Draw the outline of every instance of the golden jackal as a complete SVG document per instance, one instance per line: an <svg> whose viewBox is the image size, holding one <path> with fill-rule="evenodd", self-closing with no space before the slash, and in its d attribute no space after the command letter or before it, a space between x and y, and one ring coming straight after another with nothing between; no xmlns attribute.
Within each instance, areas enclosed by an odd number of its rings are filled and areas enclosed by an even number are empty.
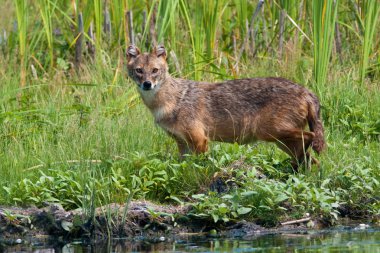
<svg viewBox="0 0 380 253"><path fill-rule="evenodd" d="M246 143L259 140L274 142L293 159L292 163L295 169L306 158L310 157L307 150L310 145L318 153L324 148L325 144L322 123L320 119L320 105L317 97L307 89L283 78L258 78L233 80L217 83L211 83L199 82L171 77L168 71L168 66L166 60L166 49L162 46L158 46L150 53L141 53L136 46L132 45L127 48L128 68L129 76L136 82L143 101L153 114L156 122L160 126L172 137L176 140L181 155L191 152L202 153L207 151L209 140L228 142ZM303 130L308 122L310 131Z"/></svg>

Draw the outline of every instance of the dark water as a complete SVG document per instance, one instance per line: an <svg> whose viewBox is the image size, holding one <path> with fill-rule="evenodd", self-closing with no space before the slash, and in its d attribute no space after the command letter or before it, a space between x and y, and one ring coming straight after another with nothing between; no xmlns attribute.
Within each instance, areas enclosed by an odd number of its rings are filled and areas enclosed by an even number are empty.
<svg viewBox="0 0 380 253"><path fill-rule="evenodd" d="M299 233L288 233L257 235L245 238L214 238L191 236L185 238L174 240L167 238L157 238L157 241L162 240L167 240L163 242L149 242L145 240L134 240L134 241L119 239L115 239L110 242L105 241L94 245L85 245L80 242L72 242L62 246L25 245L21 245L0 249L0 251L9 252L29 252L42 253L61 252L66 253L99 252L363 252L380 253L380 228L368 228L364 229L356 228L314 231Z"/></svg>

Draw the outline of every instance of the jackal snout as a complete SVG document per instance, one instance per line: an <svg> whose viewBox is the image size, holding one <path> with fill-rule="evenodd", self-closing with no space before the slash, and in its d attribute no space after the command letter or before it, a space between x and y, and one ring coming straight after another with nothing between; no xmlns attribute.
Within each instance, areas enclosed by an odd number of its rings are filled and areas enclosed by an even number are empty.
<svg viewBox="0 0 380 253"><path fill-rule="evenodd" d="M154 49L152 53L145 53L141 54L140 50L136 46L132 45L127 48L127 54L128 64L127 64L129 76L136 82L140 89L146 91L153 90L161 84L165 79L167 71L166 54L165 48L159 46Z"/></svg>
<svg viewBox="0 0 380 253"><path fill-rule="evenodd" d="M144 81L142 85L142 89L144 90L148 90L152 89L152 82L150 81Z"/></svg>

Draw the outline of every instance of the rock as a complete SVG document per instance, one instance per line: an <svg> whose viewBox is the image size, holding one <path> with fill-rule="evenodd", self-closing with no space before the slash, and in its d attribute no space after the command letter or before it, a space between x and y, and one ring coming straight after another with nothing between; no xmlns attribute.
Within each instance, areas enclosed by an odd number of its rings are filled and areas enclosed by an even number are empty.
<svg viewBox="0 0 380 253"><path fill-rule="evenodd" d="M368 224L358 224L360 225L356 228L358 229L362 229L362 230L366 229L370 227Z"/></svg>

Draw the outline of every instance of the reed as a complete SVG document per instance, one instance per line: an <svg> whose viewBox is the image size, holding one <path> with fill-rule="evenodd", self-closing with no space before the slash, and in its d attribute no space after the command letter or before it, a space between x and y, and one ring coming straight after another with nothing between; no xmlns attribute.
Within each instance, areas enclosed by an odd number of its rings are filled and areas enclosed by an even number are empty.
<svg viewBox="0 0 380 253"><path fill-rule="evenodd" d="M27 0L16 0L15 3L16 7L17 23L17 31L19 48L20 66L20 86L23 87L25 86L26 82L27 61L28 57L27 52L27 30L29 14Z"/></svg>
<svg viewBox="0 0 380 253"><path fill-rule="evenodd" d="M54 53L53 40L54 40L53 36L53 32L52 19L54 15L54 8L52 4L51 5L51 0L38 0L38 6L40 10L41 18L43 22L44 31L45 31L48 48L50 61L50 68L52 68L54 64ZM54 1L55 6L57 1Z"/></svg>
<svg viewBox="0 0 380 253"><path fill-rule="evenodd" d="M186 2L185 0L180 0L180 12L182 15L184 22L186 25L188 31L190 43L191 43L191 56L192 64L190 65L194 66L192 70L193 70L195 80L198 80L197 72L195 71L195 67L197 62L196 45L196 41L194 31L193 25L192 25Z"/></svg>
<svg viewBox="0 0 380 253"><path fill-rule="evenodd" d="M244 38L245 35L247 31L246 28L246 23L248 19L248 16L249 4L247 0L234 0L236 14L237 30L235 33L239 35L238 38Z"/></svg>
<svg viewBox="0 0 380 253"><path fill-rule="evenodd" d="M101 0L94 0L94 6L93 4L94 9L95 31L96 32L95 37L95 41L96 55L97 63L100 64L101 62L102 43L103 25L103 1Z"/></svg>
<svg viewBox="0 0 380 253"><path fill-rule="evenodd" d="M370 56L373 49L373 45L374 37L376 29L379 25L379 21L380 5L379 1L367 0L363 1L362 12L364 17L363 24L363 28L364 32L362 40L361 56L360 67L360 81L362 85L364 83L368 68Z"/></svg>
<svg viewBox="0 0 380 253"><path fill-rule="evenodd" d="M327 71L329 66L334 36L336 18L339 1L337 0L335 4L333 0L313 0L313 7L312 11L313 23L313 31L314 53L314 76L315 80L318 85L325 85L327 76Z"/></svg>
<svg viewBox="0 0 380 253"><path fill-rule="evenodd" d="M125 25L124 27L125 22L123 22L124 18L124 14L125 10L124 5L124 1L122 0L112 0L114 1L110 1L111 11L112 27L114 31L115 37L115 41L116 45L121 45L125 29Z"/></svg>
<svg viewBox="0 0 380 253"><path fill-rule="evenodd" d="M158 8L158 18L159 22L156 23L156 29L158 34L157 39L158 43L161 44L165 42L164 39L167 38L168 40L168 44L173 45L173 48L175 48L176 42L176 21L178 18L178 14L177 16L179 5L179 0L170 0L166 1L159 1Z"/></svg>
<svg viewBox="0 0 380 253"><path fill-rule="evenodd" d="M199 5L201 6L202 13L202 17L204 30L202 31L205 35L206 57L208 61L216 55L214 51L216 44L216 34L218 30L220 21L220 15L222 15L225 9L223 5L222 7L223 1L217 0L215 1L201 0Z"/></svg>
<svg viewBox="0 0 380 253"><path fill-rule="evenodd" d="M35 62L42 66L43 72L54 72L55 57L71 62L73 50L64 52L61 39L56 38L53 31L58 28L62 33L70 48L74 46L77 35L73 26L79 12L83 13L84 33L88 31L92 22L95 32L95 38L85 37L86 43L95 44L97 55L109 59L121 56L120 51L128 43L125 14L127 10L132 12L135 41L141 48L148 47L156 43L163 43L178 56L180 65L184 66L186 75L198 80L203 72L211 72L220 77L225 77L229 75L238 76L237 65L243 65L248 59L267 57L278 58L278 51L283 52L286 57L280 60L288 61L287 53L297 48L307 55L313 55L314 63L314 78L318 84L325 82L330 59L332 55L332 41L334 37L334 25L338 8L343 10L339 16L343 51L339 54L343 59L348 52L348 48L360 46L361 50L350 49L353 54L350 58L360 63L359 74L362 83L369 69L375 74L380 72L379 65L372 65L371 61L380 45L374 42L378 34L377 26L379 13L379 1L352 1L348 3L331 0L315 1L301 1L297 3L287 0L266 0L259 13L255 14L259 1L237 0L232 1L224 0L213 1L197 0L192 2L181 0L158 1L154 0L145 2L139 1L105 0L72 0L69 4L55 0L38 0L37 4L25 5L27 1L17 0L14 5L18 16L19 29L17 33L17 42L20 48L18 58L23 60L18 68L23 70L23 85L28 74L25 60L32 55ZM103 30L104 14L105 9L110 9L111 31L107 38L107 43L103 43L105 34ZM40 15L29 18L27 13L31 6L38 7ZM26 39L26 20L32 23L33 31ZM48 55L41 52L48 48ZM254 15L255 17L252 28L251 20ZM153 29L149 27L154 18ZM29 53L25 52L29 43ZM12 42L11 35L8 41ZM10 46L8 52L12 51Z"/></svg>

